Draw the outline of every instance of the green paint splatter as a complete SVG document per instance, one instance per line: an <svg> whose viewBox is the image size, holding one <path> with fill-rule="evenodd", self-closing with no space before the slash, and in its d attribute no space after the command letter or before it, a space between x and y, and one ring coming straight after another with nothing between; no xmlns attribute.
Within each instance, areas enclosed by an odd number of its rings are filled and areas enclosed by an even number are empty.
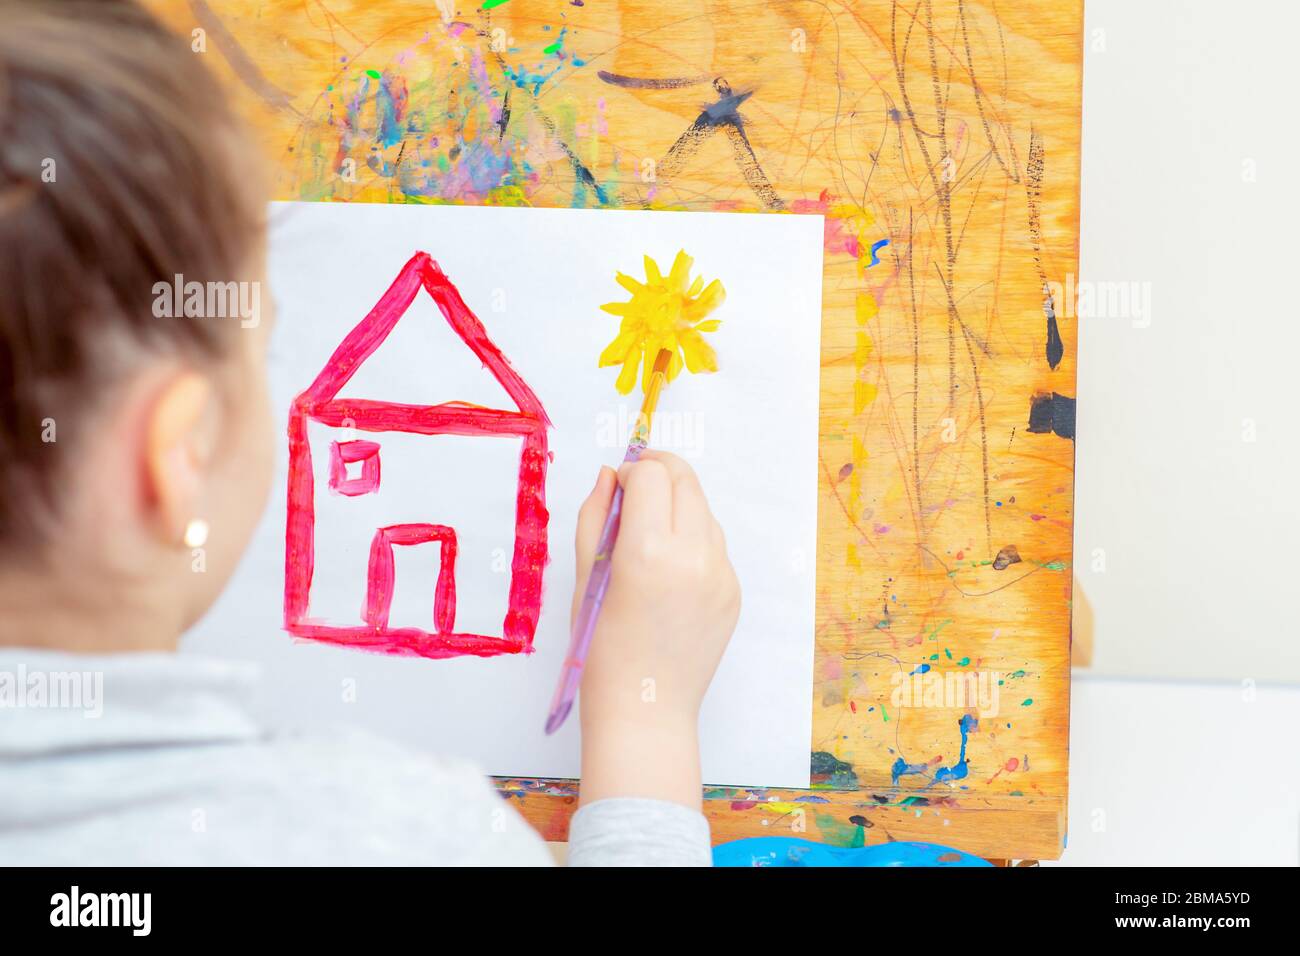
<svg viewBox="0 0 1300 956"><path fill-rule="evenodd" d="M881 711L883 719L883 722L888 723L890 720L889 714L883 704L881 706Z"/></svg>
<svg viewBox="0 0 1300 956"><path fill-rule="evenodd" d="M947 624L951 623L951 619L945 619L936 626L929 636L929 640L933 641L937 640L937 636L940 632Z"/></svg>
<svg viewBox="0 0 1300 956"><path fill-rule="evenodd" d="M367 69L365 72L367 76L377 80L382 78L380 73L378 71L371 69Z"/></svg>
<svg viewBox="0 0 1300 956"><path fill-rule="evenodd" d="M965 666L969 665L970 661L970 657L965 657L958 662L959 666Z"/></svg>
<svg viewBox="0 0 1300 956"><path fill-rule="evenodd" d="M550 55L558 53L561 49L563 44L563 39L560 39L542 49L544 53Z"/></svg>
<svg viewBox="0 0 1300 956"><path fill-rule="evenodd" d="M489 10L502 5L509 0L484 0L481 9L484 10Z"/></svg>
<svg viewBox="0 0 1300 956"><path fill-rule="evenodd" d="M1023 678L1027 673L1023 670L1018 670L1008 675L1012 678Z"/></svg>
<svg viewBox="0 0 1300 956"><path fill-rule="evenodd" d="M945 648L944 653L949 660L952 660L953 656L949 648Z"/></svg>
<svg viewBox="0 0 1300 956"><path fill-rule="evenodd" d="M1044 569L1058 571L1066 570L1068 566L1065 561L1058 560L1039 565Z"/></svg>
<svg viewBox="0 0 1300 956"><path fill-rule="evenodd" d="M853 848L862 848L865 844L865 826L849 823L843 823L829 814L821 813L815 813L815 821L821 835L828 844Z"/></svg>
<svg viewBox="0 0 1300 956"><path fill-rule="evenodd" d="M1034 702L1032 698L1027 698L1022 702L1021 706L1028 707L1026 706L1031 706Z"/></svg>

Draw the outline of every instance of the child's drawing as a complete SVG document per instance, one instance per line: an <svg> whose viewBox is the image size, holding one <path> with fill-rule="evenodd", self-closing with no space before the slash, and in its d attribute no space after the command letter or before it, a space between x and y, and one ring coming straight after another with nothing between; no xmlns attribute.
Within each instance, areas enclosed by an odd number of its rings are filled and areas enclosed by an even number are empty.
<svg viewBox="0 0 1300 956"><path fill-rule="evenodd" d="M485 656L531 652L541 603L542 575L547 559L548 513L545 502L548 418L537 396L510 365L435 260L420 251L410 259L380 301L342 341L312 384L293 401L289 418L289 461L284 610L285 628L296 637L390 653L440 658L468 655ZM456 629L456 529L436 522L438 514L411 515L411 522L375 527L370 547L365 601L354 623L314 619L309 606L313 571L317 561L314 456L328 456L330 491L352 498L381 492L385 434L511 436L521 439L508 608L499 634L464 633ZM400 321L422 288L430 295L454 332L504 389L517 408L499 409L459 402L423 405L338 397L342 389ZM427 628L389 625L394 583L394 552L397 547L436 543L440 549L432 618ZM328 445L313 447L307 423L326 425L331 431ZM372 440L351 439L352 429L372 434Z"/></svg>
<svg viewBox="0 0 1300 956"><path fill-rule="evenodd" d="M677 374L655 410L653 448L682 457L706 486L726 489L709 502L746 593L735 637L717 671L701 719L704 774L727 785L808 786L813 643L796 638L814 625L823 218L819 216L751 216L406 204L275 203L267 275L278 305L270 345L272 401L290 441L272 507L236 593L206 626L214 638L244 634L251 655L283 672L287 689L274 705L310 721L340 692L364 727L419 747L464 756L492 775L573 778L581 773L577 719L547 737L544 722L571 640L580 568L571 543L601 469L618 464L639 424L643 369L664 347L677 354ZM626 690L638 702L668 691L650 663L645 680ZM749 467L765 434L779 435L779 451ZM266 633L267 615L288 634Z"/></svg>

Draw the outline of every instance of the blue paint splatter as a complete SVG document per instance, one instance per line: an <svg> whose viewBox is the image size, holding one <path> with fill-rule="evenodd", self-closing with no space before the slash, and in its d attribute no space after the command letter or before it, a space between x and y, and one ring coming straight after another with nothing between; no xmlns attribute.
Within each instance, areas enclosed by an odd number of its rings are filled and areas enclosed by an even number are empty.
<svg viewBox="0 0 1300 956"><path fill-rule="evenodd" d="M901 756L894 763L891 768L892 785L897 788L900 777L907 775L913 775L924 774L928 768L928 764L924 763L912 764L907 763Z"/></svg>
<svg viewBox="0 0 1300 956"><path fill-rule="evenodd" d="M517 70L507 65L503 67L503 72L518 88L531 91L535 96L539 94L543 84L558 73L563 67L565 63L561 62L548 72L542 73L532 73L526 68L521 66Z"/></svg>
<svg viewBox="0 0 1300 956"><path fill-rule="evenodd" d="M929 664L922 663L907 676L912 676L918 674L924 674L932 670Z"/></svg>
<svg viewBox="0 0 1300 956"><path fill-rule="evenodd" d="M890 239L887 238L876 241L870 248L871 261L867 267L868 268L879 264L878 251L882 248L890 243Z"/></svg>
<svg viewBox="0 0 1300 956"><path fill-rule="evenodd" d="M966 756L968 737L971 732L978 730L978 720L972 715L968 714L963 716L959 724L961 739L959 758L952 767L941 767L936 770L933 777L922 789L926 789L935 783L953 782L963 779L968 775L968 766ZM926 763L911 764L900 756L891 767L892 785L897 788L901 776L925 774L929 767Z"/></svg>
<svg viewBox="0 0 1300 956"><path fill-rule="evenodd" d="M395 101L389 82L386 78L381 78L376 93L376 109L379 121L376 139L385 147L391 147L401 142L403 135L403 128L400 118L398 105Z"/></svg>
<svg viewBox="0 0 1300 956"><path fill-rule="evenodd" d="M935 773L934 782L948 782L964 779L968 773L966 754L969 733L978 728L978 720L972 715L968 714L963 716L959 724L961 735L961 741L959 758L956 764L949 768L940 767Z"/></svg>

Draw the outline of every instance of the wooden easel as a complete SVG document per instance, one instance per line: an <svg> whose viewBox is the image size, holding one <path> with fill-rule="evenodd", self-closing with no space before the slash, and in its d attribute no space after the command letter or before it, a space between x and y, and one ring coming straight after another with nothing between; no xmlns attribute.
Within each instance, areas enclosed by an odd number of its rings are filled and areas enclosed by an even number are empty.
<svg viewBox="0 0 1300 956"><path fill-rule="evenodd" d="M1065 839L1069 694L1075 325L1063 288L1077 271L1083 17L1080 1L1031 6L976 0L704 2L490 0L438 8L424 0L279 0L214 4L160 0L153 4L232 80L276 163L276 198L721 210L826 216L820 455L818 602L816 627L792 640L816 640L811 791L708 789L705 802L716 840L789 833L846 845L902 840L932 841L996 859L1055 859ZM998 712L963 726L971 707L897 706L892 695L901 677L997 672ZM563 839L577 796L573 781L502 780L500 786L549 840Z"/></svg>

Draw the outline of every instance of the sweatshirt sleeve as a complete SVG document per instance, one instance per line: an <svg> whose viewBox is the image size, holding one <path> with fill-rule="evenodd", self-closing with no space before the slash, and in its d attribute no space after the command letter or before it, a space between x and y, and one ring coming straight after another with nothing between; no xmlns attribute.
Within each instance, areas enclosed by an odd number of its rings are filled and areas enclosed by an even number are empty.
<svg viewBox="0 0 1300 956"><path fill-rule="evenodd" d="M610 798L584 806L574 814L570 824L568 865L589 867L610 866L710 866L712 861L709 825L703 814L671 802L637 798Z"/></svg>

